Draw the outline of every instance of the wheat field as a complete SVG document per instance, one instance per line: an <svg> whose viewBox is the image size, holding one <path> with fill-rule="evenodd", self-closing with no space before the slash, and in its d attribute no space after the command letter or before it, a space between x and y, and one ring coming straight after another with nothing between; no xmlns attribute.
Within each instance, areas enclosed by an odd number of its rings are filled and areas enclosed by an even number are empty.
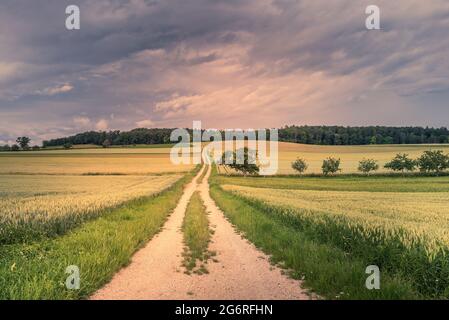
<svg viewBox="0 0 449 320"><path fill-rule="evenodd" d="M235 192L243 196L263 201L272 205L285 207L294 210L302 215L306 215L310 218L320 220L323 216L347 219L348 224L361 225L368 230L382 230L387 235L392 235L400 229L407 232L400 234L405 245L410 245L425 238L430 248L443 243L449 247L449 235L447 231L449 227L449 192L439 192L435 193L423 192L371 192L296 190L275 189L247 187L243 186L223 185L224 190Z"/></svg>
<svg viewBox="0 0 449 320"><path fill-rule="evenodd" d="M377 160L380 166L379 172L388 172L383 167L385 163L389 161L398 153L405 153L414 158L420 156L423 151L430 150L444 150L447 154L449 151L449 145L377 145L355 146L325 146L305 145L289 143L280 143L279 150L280 150L279 161L279 174L293 174L295 173L290 164L298 157L303 158L307 161L309 167L306 173L321 173L322 162L325 158L330 157L341 158L341 173L356 173L359 161L369 158Z"/></svg>
<svg viewBox="0 0 449 320"><path fill-rule="evenodd" d="M163 147L161 148L110 148L59 150L55 150L32 152L10 152L0 153L0 174L73 174L77 175L82 174L130 174L137 175L142 174L175 173L186 172L192 170L194 166L186 164L174 165L170 159L170 148Z"/></svg>
<svg viewBox="0 0 449 320"><path fill-rule="evenodd" d="M152 195L171 186L187 172L193 169L193 165L174 165L170 160L170 146L163 145L159 147L111 148L94 148L63 150L46 150L34 152L8 152L0 154L0 243L11 243L24 240L33 240L42 236L50 236L59 235L88 219L97 216L108 208L113 208L134 199Z"/></svg>
<svg viewBox="0 0 449 320"><path fill-rule="evenodd" d="M337 248L343 251L347 258L360 261L366 265L373 264L379 266L385 273L409 284L414 292L420 297L447 299L449 295L449 217L449 193L441 187L438 192L428 192L424 186L430 184L447 183L439 177L431 178L420 187L416 185L412 188L395 188L399 191L382 191L378 185L376 192L368 192L371 178L359 177L360 183L365 182L364 191L321 190L256 187L257 178L251 178L253 186L236 185L226 184L226 180L238 182L236 178L222 178L221 190L236 197L241 202L249 204L255 210L261 210L269 219L295 230L312 241ZM321 188L319 180L306 178L297 179L296 185L305 180L305 188L309 188L312 183ZM283 178L285 187L292 178ZM288 241L293 241L296 236L294 232ZM385 190L390 188L385 180ZM279 184L279 181L274 181L272 185ZM410 183L415 178L409 177ZM424 190L418 192L412 190Z"/></svg>
<svg viewBox="0 0 449 320"><path fill-rule="evenodd" d="M7 243L25 239L29 239L41 235L55 235L63 233L72 227L90 218L97 216L106 209L116 207L125 202L138 198L149 196L167 188L181 178L179 174L156 176L76 176L30 175L0 175L0 233L0 242Z"/></svg>

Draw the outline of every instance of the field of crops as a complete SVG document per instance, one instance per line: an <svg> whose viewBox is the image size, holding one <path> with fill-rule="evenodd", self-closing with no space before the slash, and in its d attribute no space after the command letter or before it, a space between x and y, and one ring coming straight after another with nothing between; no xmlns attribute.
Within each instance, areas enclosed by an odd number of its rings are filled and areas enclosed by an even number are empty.
<svg viewBox="0 0 449 320"><path fill-rule="evenodd" d="M361 225L370 233L382 230L386 236L393 235L399 230L403 230L407 232L400 232L404 244L408 246L424 239L433 250L437 242L449 247L449 209L447 205L449 201L449 192L434 193L400 192L395 193L389 192L350 192L328 191L293 190L277 189L259 188L225 185L222 189L235 192L240 195L262 201L274 206L282 206L289 209L310 219L322 220L323 216L337 220L346 219L350 224Z"/></svg>
<svg viewBox="0 0 449 320"><path fill-rule="evenodd" d="M420 297L449 298L449 239L447 231L449 227L449 194L447 177L354 177L316 178L311 177L295 178L287 177L257 178L219 176L215 181L221 185L217 190L234 195L234 198L266 214L267 218L297 230L313 241L338 248L351 258L380 266L383 271L401 279L406 283L411 283L414 292Z"/></svg>
<svg viewBox="0 0 449 320"><path fill-rule="evenodd" d="M128 264L135 251L160 231L168 216L176 206L183 192L185 184L191 181L194 173L190 172L167 189L157 196L139 201L131 201L112 210L107 210L100 216L85 222L80 226L61 236L49 238L37 239L29 243L18 243L6 245L0 245L0 299L45 299L85 299L108 282L115 273ZM78 265L82 273L80 290L69 290L64 286L67 276L65 272L68 265ZM143 177L134 177L135 180Z"/></svg>
<svg viewBox="0 0 449 320"><path fill-rule="evenodd" d="M422 154L424 150L443 150L449 154L449 145L437 144L439 145L377 145L355 146L328 146L308 145L279 142L279 167L278 174L295 174L295 172L291 167L291 163L299 157L305 159L308 165L308 169L305 173L321 173L322 162L325 158L330 157L340 158L342 173L357 173L358 163L365 158L371 158L377 160L380 166L379 172L386 172L387 170L383 168L384 164L389 161L398 153L407 153L411 158L415 158ZM225 168L220 168L220 173L226 173Z"/></svg>
<svg viewBox="0 0 449 320"><path fill-rule="evenodd" d="M191 180L193 166L174 166L169 159L169 146L156 147L140 146L133 148L96 148L92 146L81 150L76 146L70 150L51 150L27 152L0 152L0 299L60 299L85 298L100 287L117 271L128 262L135 250L158 232L182 194L184 184ZM76 263L84 272L82 288L78 291L69 291L62 284L66 276L65 267Z"/></svg>
<svg viewBox="0 0 449 320"><path fill-rule="evenodd" d="M183 174L194 167L189 165L173 165L170 160L170 145L158 147L143 146L132 148L75 148L68 150L47 150L28 152L6 152L0 154L0 243L11 243L34 240L44 236L53 236L62 234L86 220L97 216L106 209L113 208L134 199L152 195L167 188L181 178Z"/></svg>
<svg viewBox="0 0 449 320"><path fill-rule="evenodd" d="M149 196L165 189L181 178L179 174L147 176L68 176L46 175L0 175L0 223L1 227L0 234L0 243L11 243L24 240L33 240L41 236L52 236L60 234L88 219L96 216L108 208L113 208L125 202L138 198Z"/></svg>
<svg viewBox="0 0 449 320"><path fill-rule="evenodd" d="M173 165L170 160L170 149L165 147L163 148L123 148L56 150L32 152L0 153L0 174L113 174L140 174L173 173L186 172L194 168L190 165Z"/></svg>
<svg viewBox="0 0 449 320"><path fill-rule="evenodd" d="M449 192L449 176L432 177L418 176L401 176L403 175L389 176L376 175L368 176L363 176L341 175L329 177L304 177L298 178L297 176L279 177L275 176L271 177L252 177L230 176L221 175L214 178L221 184L245 186L259 188L278 189L301 190L345 191L393 192L421 192L425 193L440 192Z"/></svg>
<svg viewBox="0 0 449 320"><path fill-rule="evenodd" d="M273 261L284 263L294 277L304 279L309 287L324 297L335 298L449 298L449 207L449 176L434 177L397 175L364 176L340 175L333 177L300 177L294 176L250 177L218 175L216 170L211 182L211 195L231 221L255 244L273 255ZM120 250L125 253L116 263L115 268L126 262L133 251L147 236L137 218L147 222L153 235L175 205L193 165L174 166L169 160L169 148L143 148L100 148L10 153L0 153L0 253L6 258L0 258L0 268L17 281L27 274L27 282L20 285L7 280L3 284L11 287L13 294L0 290L0 296L33 297L52 296L54 289L43 294L38 291L25 292L22 288L37 288L33 284L35 275L48 270L55 271L53 279L60 277L61 270L49 266L42 270L40 256L45 255L49 243L57 249L55 258L68 255L66 248L77 247L80 241L85 251L91 246L91 235L82 231L87 227L96 232L97 241L91 257L86 260L94 274L99 271L96 259L108 244L101 239L114 240L116 247L108 248L109 252ZM290 162L299 157L305 158L309 165L308 173L319 173L322 160L329 156L341 158L343 173L356 172L358 161L364 158L374 158L381 164L393 158L396 153L407 153L414 157L429 149L449 150L447 145L419 146L310 146L280 143L280 174L291 174ZM364 285L366 265L378 265L382 272L382 290L377 292L367 291ZM97 276L85 294L94 290L114 270L110 269ZM149 201L132 201L159 193L174 186L168 197L157 197ZM130 233L117 236L125 222L131 226ZM139 237L131 241L126 240L134 230L139 230ZM22 268L20 277L14 275L13 268ZM33 253L32 263L27 263L29 248ZM146 212L148 208L156 207L159 212ZM101 265L107 265L107 256L102 258ZM22 267L16 261L19 255L21 259Z"/></svg>

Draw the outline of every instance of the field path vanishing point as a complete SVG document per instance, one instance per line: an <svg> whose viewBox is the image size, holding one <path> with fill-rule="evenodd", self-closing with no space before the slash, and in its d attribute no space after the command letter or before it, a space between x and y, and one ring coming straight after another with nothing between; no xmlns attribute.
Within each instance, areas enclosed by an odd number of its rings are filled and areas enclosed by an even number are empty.
<svg viewBox="0 0 449 320"><path fill-rule="evenodd" d="M214 300L225 300L240 299L245 300L268 299L310 299L309 293L301 288L301 281L291 279L282 273L280 268L271 265L267 256L235 232L234 228L225 218L221 211L210 196L208 179L211 173L211 166L203 166L203 168L186 188L177 206L166 222L162 231L158 234L143 248L134 255L129 265L118 272L108 284L94 294L91 298L95 300L106 299L118 300L123 299L141 299L156 300L160 299L175 300L209 299ZM198 275L194 274L188 275L184 273L182 252L184 247L182 230L181 229L187 205L195 190L199 190L207 211L210 224L214 231L209 249L216 252L215 258L219 261L207 263L208 274ZM197 184L198 179L204 171L208 170L201 184Z"/></svg>

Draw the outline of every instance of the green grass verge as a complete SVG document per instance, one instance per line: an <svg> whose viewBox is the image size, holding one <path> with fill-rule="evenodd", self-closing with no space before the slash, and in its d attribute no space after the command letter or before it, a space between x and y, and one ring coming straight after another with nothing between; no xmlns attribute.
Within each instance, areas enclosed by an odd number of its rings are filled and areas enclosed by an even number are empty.
<svg viewBox="0 0 449 320"><path fill-rule="evenodd" d="M368 290L365 286L365 281L368 276L365 272L367 266L371 264L366 258L352 254L337 246L314 236L314 229L306 230L299 228L297 224L292 224L290 220L274 215L269 209L265 210L262 206L256 206L233 194L222 190L214 179L211 188L211 194L213 198L229 219L244 235L258 247L272 256L273 262L278 263L291 270L292 277L304 280L306 286L323 297L331 299L418 299L425 298L414 286L413 282L399 274L390 272L381 268L381 290Z"/></svg>
<svg viewBox="0 0 449 320"><path fill-rule="evenodd" d="M211 256L213 254L207 250L210 242L211 233L205 207L201 199L198 191L193 194L188 205L184 219L182 228L184 235L184 239L186 246L184 253L184 265L186 269L186 273L190 274L192 272L199 274L208 273L206 266L208 260Z"/></svg>
<svg viewBox="0 0 449 320"><path fill-rule="evenodd" d="M392 176L388 177L382 176L345 176L323 177L301 177L297 176L293 177L240 177L219 175L215 177L216 181L220 184L228 184L262 188L309 190L349 191L389 192L449 192L449 177L429 177L407 176Z"/></svg>
<svg viewBox="0 0 449 320"><path fill-rule="evenodd" d="M176 206L183 192L184 185L191 180L198 169L188 174L165 191L148 199L142 199L131 202L101 216L95 220L86 223L63 236L28 244L4 245L0 247L0 299L81 299L86 298L109 281L115 272L128 263L133 253L155 235L161 228L168 216ZM65 286L65 282L68 275L64 272L69 265L77 265L80 270L81 285L80 290L68 290Z"/></svg>

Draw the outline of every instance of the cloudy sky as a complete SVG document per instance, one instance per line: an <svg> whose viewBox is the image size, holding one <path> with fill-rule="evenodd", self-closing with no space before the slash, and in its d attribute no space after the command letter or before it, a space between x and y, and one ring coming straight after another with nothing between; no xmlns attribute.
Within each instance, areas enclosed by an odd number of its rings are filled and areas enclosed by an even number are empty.
<svg viewBox="0 0 449 320"><path fill-rule="evenodd" d="M190 127L193 120L202 120L205 128L239 128L274 127L289 124L396 125L449 126L449 0L335 0L4 0L0 0L0 143L10 142L20 135L28 135L38 144L41 140L88 130L130 129L137 127ZM365 27L365 7L372 3L381 8L381 31L368 31ZM68 31L65 27L65 8L73 3L81 8L81 31Z"/></svg>

